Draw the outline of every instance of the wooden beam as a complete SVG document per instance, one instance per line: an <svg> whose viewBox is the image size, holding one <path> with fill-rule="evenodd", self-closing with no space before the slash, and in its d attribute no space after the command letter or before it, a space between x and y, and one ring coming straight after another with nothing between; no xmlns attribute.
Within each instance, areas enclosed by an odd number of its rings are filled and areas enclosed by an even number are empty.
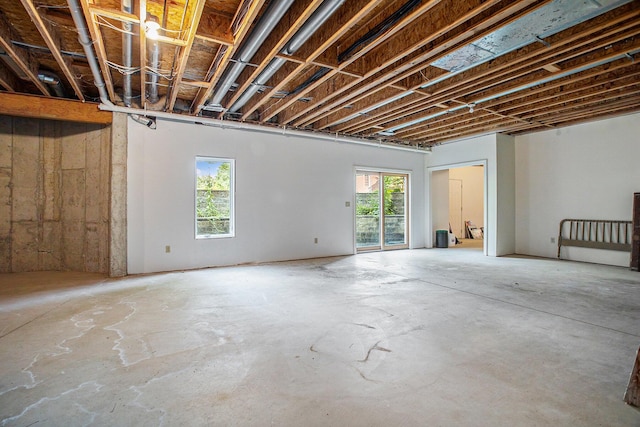
<svg viewBox="0 0 640 427"><path fill-rule="evenodd" d="M12 28L8 21L0 13L0 46L11 58L28 78L40 91L44 95L49 96L50 94L48 88L38 79L37 74L39 66L31 57L29 53L23 49L15 47L11 41L20 41L19 37L13 33Z"/></svg>
<svg viewBox="0 0 640 427"><path fill-rule="evenodd" d="M94 0L80 0L87 25L93 43L93 47L100 66L101 72L109 97L112 101L116 99L113 82L107 58L107 55L102 36L99 26L95 23L95 16L92 12L93 6L89 3Z"/></svg>
<svg viewBox="0 0 640 427"><path fill-rule="evenodd" d="M247 36L264 3L267 0L253 0L241 22L235 35L234 41L233 45L227 48L212 75L209 81L209 86L205 89L200 91L193 101L191 108L194 114L198 115L213 92L217 83L226 69L233 55Z"/></svg>
<svg viewBox="0 0 640 427"><path fill-rule="evenodd" d="M204 0L197 0L197 2L193 8L190 21L187 25L188 31L185 46L181 49L175 76L168 97L168 104L167 109L170 113L174 107L185 70L188 62L189 56L202 14L206 1Z"/></svg>
<svg viewBox="0 0 640 427"><path fill-rule="evenodd" d="M257 67L249 74L244 83L240 85L236 91L231 97L228 102L229 107L233 105L240 96L251 86L253 82L258 76L279 53L285 46L288 42L322 3L324 0L310 0L306 7L295 19L295 21L283 28L284 33L280 37L270 51L265 54ZM254 61L261 60L254 57ZM292 16L291 10L293 7L288 10ZM260 55L259 51L256 56ZM274 32L279 30L275 29Z"/></svg>
<svg viewBox="0 0 640 427"><path fill-rule="evenodd" d="M540 70L541 64L548 63L549 59L553 58L557 60L564 61L584 55L590 51L596 50L632 36L638 32L637 24L629 23L625 25L620 25L620 20L625 20L638 15L638 10L610 22L613 27L625 32L620 33L615 29L607 32L601 33L596 37L589 37L592 28L588 25L585 30L566 39L553 44L554 49L550 51L546 48L539 48L527 54L516 52L503 58L501 62L479 67L479 71L472 70L442 83L434 88L434 92L432 97L421 102L415 102L409 105L405 102L396 103L392 110L386 111L381 110L364 119L353 121L336 129L345 132L355 132L373 125L379 125L405 116L413 112L417 112L441 102L474 93L474 98L481 98L478 92L487 87L493 87L493 92L501 92L505 90L504 86L499 86L505 82L513 85L517 78L526 78L528 81L521 81L522 88L536 80L548 77L548 75L532 74ZM489 105L501 102L493 101ZM597 41L596 46L592 43Z"/></svg>
<svg viewBox="0 0 640 427"><path fill-rule="evenodd" d="M310 64L322 66L326 66L316 62L319 56L323 53L341 37L375 8L379 2L374 0L368 2L360 7L355 7L350 10L356 11L340 28L335 31L319 46L299 64L297 68L288 75L280 79L274 87L260 98L249 103L244 112L243 119L245 119L258 108L264 104L279 91L280 91ZM326 68L331 68L334 72L338 72L347 67L331 66Z"/></svg>
<svg viewBox="0 0 640 427"><path fill-rule="evenodd" d="M231 31L232 22L230 18L213 13L208 13L204 11L200 20L196 35L196 39L204 40L228 46L232 45L234 40Z"/></svg>
<svg viewBox="0 0 640 427"><path fill-rule="evenodd" d="M58 46L60 45L60 38L55 28L47 22L43 21L36 7L31 0L21 0L22 4L29 15L33 23L47 45L51 53L61 69L67 80L72 87L78 99L83 101L85 98L74 72L72 71L70 62L67 58L63 57Z"/></svg>
<svg viewBox="0 0 640 427"><path fill-rule="evenodd" d="M476 18L476 14L472 15L468 14L450 24L448 28L452 31L458 31L458 34L454 34L446 38L439 39L429 38L425 42L434 43L428 51L412 58L393 70L388 71L382 76L367 84L349 92L348 96L355 99L351 99L351 103L359 102L364 100L371 99L376 91L387 85L391 85L417 74L421 76L424 72L426 66L425 61L432 62L449 54L462 46L481 38L494 31L497 25L504 25L517 19L531 11L531 3L513 2L499 12L486 15L486 8L480 11L485 14L483 19ZM340 110L336 108L326 108L343 100L338 100L323 108L324 112L317 111L304 118L303 124L309 124L325 117L334 116L322 128L333 126L343 122L344 115L333 113ZM410 88L417 92L426 81L420 81L414 86ZM377 99L367 105L359 106L360 110L373 104L380 103L384 99ZM544 3L540 2L532 7L536 8L541 7ZM441 73L436 77L441 77L450 72ZM471 25L472 19L478 19L478 21ZM400 106L404 102L397 102L395 106ZM359 121L362 122L371 120L367 118Z"/></svg>
<svg viewBox="0 0 640 427"><path fill-rule="evenodd" d="M57 98L9 93L4 93L0 92L0 114L4 115L44 119L100 124L109 125L112 121L112 113L99 110L97 103L86 102Z"/></svg>
<svg viewBox="0 0 640 427"><path fill-rule="evenodd" d="M348 59L341 63L338 69L333 70L328 73L322 78L310 85L306 89L271 111L261 119L265 122L283 110L287 109L287 113L283 123L288 123L311 111L317 110L318 106L326 102L326 98L335 96L335 92L331 91L330 96L318 97L312 96L316 100L301 111L296 111L290 108L298 99L306 95L311 91L317 88L322 84L330 80L337 74L337 70L348 66L364 56L415 22L443 0L428 0L418 8L406 16L392 28L374 41L357 52ZM405 32L413 37L414 32L410 31ZM369 71L365 77L371 73L375 74L376 71ZM490 0L489 3L495 2L498 0ZM348 87L353 87L354 84L349 84Z"/></svg>
<svg viewBox="0 0 640 427"><path fill-rule="evenodd" d="M335 112L339 112L341 104L354 103L373 94L375 89L380 90L424 69L427 62L431 62L464 45L475 40L492 31L492 27L504 19L522 14L524 9L530 6L533 0L523 0L512 2L497 13L489 13L491 7L495 7L499 2L493 1L479 2L460 16L453 15L445 16L450 5L442 3L440 13L445 15L441 16L440 27L431 22L427 25L433 26L427 33L427 37L424 36L425 30L406 31L411 35L411 44L404 49L382 49L377 55L384 55L384 61L375 61L378 65L368 71L363 80L342 87L332 92L331 96L334 100L312 110L308 107L302 111L285 118L286 122L294 119L293 126L308 125ZM343 115L337 113L337 118L341 119ZM377 74L384 70L383 75ZM423 49L428 45L430 49Z"/></svg>
<svg viewBox="0 0 640 427"><path fill-rule="evenodd" d="M15 76L4 64L5 63L0 62L0 85L6 90L10 92L16 92L20 84L18 80Z"/></svg>

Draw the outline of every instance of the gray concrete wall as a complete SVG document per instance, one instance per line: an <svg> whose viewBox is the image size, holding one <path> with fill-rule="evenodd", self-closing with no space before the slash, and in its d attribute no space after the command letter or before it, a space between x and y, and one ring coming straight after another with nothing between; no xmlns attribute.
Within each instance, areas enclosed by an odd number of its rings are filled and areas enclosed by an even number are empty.
<svg viewBox="0 0 640 427"><path fill-rule="evenodd" d="M95 125L0 116L0 272L16 272L50 270L94 272L109 273L109 252L111 128Z"/></svg>

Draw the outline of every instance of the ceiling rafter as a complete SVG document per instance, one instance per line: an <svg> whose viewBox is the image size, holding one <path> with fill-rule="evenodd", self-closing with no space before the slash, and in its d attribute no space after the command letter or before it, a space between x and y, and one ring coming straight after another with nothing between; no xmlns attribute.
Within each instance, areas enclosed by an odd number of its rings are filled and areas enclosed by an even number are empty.
<svg viewBox="0 0 640 427"><path fill-rule="evenodd" d="M39 65L31 56L29 52L19 47L14 46L14 41L19 41L20 37L13 32L10 24L6 20L2 14L0 14L0 46L10 57L27 77L38 89L43 95L49 96L50 94L46 86L39 80L37 76Z"/></svg>
<svg viewBox="0 0 640 427"><path fill-rule="evenodd" d="M426 120L413 124L409 125L405 127L398 133L397 137L400 137L412 129L419 129L423 126L427 125L432 121ZM398 122L401 123L396 123L390 128L392 129L397 126L415 121L415 117L411 116ZM565 78L565 84L570 83L573 76L569 76ZM600 62L603 58L599 58L591 62L596 63ZM523 88L529 85L522 85ZM615 57L616 55L614 54L610 57ZM472 102L467 103L472 105ZM577 69L581 67L576 67ZM533 82L529 84L536 83Z"/></svg>
<svg viewBox="0 0 640 427"><path fill-rule="evenodd" d="M591 70L573 76L571 84L575 84L582 81L589 81L601 78L606 78L614 72L619 71L626 73L628 68L638 67L638 65L628 60L619 60L609 64L607 68L601 67L597 67ZM514 102L520 99L546 92L550 89L558 89L567 86L567 82L562 80L547 83L536 88L531 88L529 91L516 93L485 103L485 106L490 107L510 102Z"/></svg>
<svg viewBox="0 0 640 427"><path fill-rule="evenodd" d="M329 68L338 73L347 75L356 78L363 78L361 74L352 73L337 64L329 64L318 62L317 59L331 46L361 19L373 10L379 2L378 0L369 1L362 6L356 5L351 9L355 11L354 15L329 37L305 59L300 61L299 65L293 70L285 76L279 79L279 83L269 91L246 106L242 119L245 120L257 109L263 105L277 93L282 90L299 74L310 65Z"/></svg>
<svg viewBox="0 0 640 427"><path fill-rule="evenodd" d="M182 81L194 40L206 1L207 0L198 0L194 6L191 14L191 18L188 24L188 31L185 42L185 46L181 48L175 75L168 97L168 103L167 110L172 111L175 105L180 85Z"/></svg>
<svg viewBox="0 0 640 427"><path fill-rule="evenodd" d="M192 104L191 109L196 116L201 112L206 100L210 98L215 87L232 58L233 55L247 36L254 20L259 16L259 12L264 4L265 0L256 0L252 1L247 12L242 20L234 37L234 44L228 47L222 57L220 62L209 80L209 85L205 90L201 90L196 96Z"/></svg>
<svg viewBox="0 0 640 427"><path fill-rule="evenodd" d="M571 117L580 116L586 116L590 114L601 110L600 104L609 100L600 98L592 100L575 100L571 105L552 109L541 108L537 113L517 120L507 116L503 117L484 118L477 123L467 122L462 121L449 123L445 126L433 128L430 122L427 128L420 131L416 131L414 137L432 143L447 139L454 137L463 137L471 136L477 133L480 127L478 123L482 125L500 126L504 132L513 132L517 130L532 129L539 129L557 126L557 118L562 116L556 111L567 111L567 107L572 109ZM623 99L618 103L607 103L608 106L613 106L617 108L627 107L638 99L637 93L640 93L640 89L631 93L620 93L610 99L618 99L623 97L633 96L633 99ZM553 123L547 123L544 115L550 115L554 117ZM621 103L622 107L616 105ZM464 115L463 111L460 115ZM467 123L462 125L459 123Z"/></svg>
<svg viewBox="0 0 640 427"><path fill-rule="evenodd" d="M233 105L238 99L253 83L258 76L279 53L302 26L323 2L325 0L311 0L306 6L300 15L296 17L294 22L288 26L277 42L262 59L245 80L244 84L241 84L235 92L230 98L227 103L228 106Z"/></svg>
<svg viewBox="0 0 640 427"><path fill-rule="evenodd" d="M370 52L417 20L427 12L441 2L441 0L432 0L426 2L419 8L404 18L391 29L363 48L339 65L339 68L345 68L363 57ZM287 124L294 120L297 116L313 110L317 107L319 102L315 101L311 106L307 106L301 113L295 113L296 109L292 105L299 99L303 97L316 88L325 83L335 76L336 72L334 69L328 73L322 78L310 85L298 94L292 97L286 102L271 111L260 119L264 122L268 120L277 114L287 109L288 110L282 120L282 123ZM320 98L313 95L309 95L315 99ZM491 0L492 3L497 0Z"/></svg>
<svg viewBox="0 0 640 427"><path fill-rule="evenodd" d="M579 99L585 99L594 96L605 95L613 90L619 90L639 85L638 72L633 74L603 82L598 85L589 84L581 87L562 91L563 98L558 98L558 91L541 99L523 101L520 105L509 108L500 108L501 112L509 111L511 115L523 114L535 108L546 108L564 103L564 102ZM544 102L544 105L536 106L536 105Z"/></svg>
<svg viewBox="0 0 640 427"><path fill-rule="evenodd" d="M513 75L516 71L526 69L537 69L539 65L531 65L547 62L553 59L560 61L579 54L577 49L583 46L601 38L588 38L592 33L593 28L588 28L582 32L564 40L558 37L557 43L551 43L551 49L541 45L535 45L532 51L523 53L520 50L496 59L490 63L486 63L446 80L431 88L433 98L417 101L413 104L397 103L390 107L395 111L380 111L377 116L371 116L365 120L352 121L336 128L337 131L355 131L360 128L367 128L367 122L374 124L381 124L373 120L377 118L381 119L386 118L394 112L399 115L405 115L408 107L416 110L461 96L477 87L481 87L496 83L496 79L503 78L502 70ZM626 16L619 21L614 20L611 24L612 26L638 16L637 11ZM559 54L569 54L559 59Z"/></svg>
<svg viewBox="0 0 640 427"><path fill-rule="evenodd" d="M92 46L85 52L74 31L86 28L60 0L24 0L0 2L0 90L20 94L42 94L51 99L55 87L45 83L47 69L56 72L69 91L62 97L96 99L102 91L90 81L104 81L110 102L153 110L162 109L176 115L198 115L329 134L356 137L405 146L429 146L484 133L503 132L514 134L536 131L615 114L640 111L640 0L600 0L593 2L555 0L347 0L288 55L283 50L321 7L321 0L295 0L258 43L249 45L251 56L241 68L234 61L264 14L272 10L267 0L170 0L130 0L133 8L123 7L121 0L80 0ZM145 24L152 14L162 29L152 52ZM157 95L162 102L150 104L146 94ZM131 42L135 43L131 57L124 57ZM223 81L226 94L216 92Z"/></svg>
<svg viewBox="0 0 640 427"><path fill-rule="evenodd" d="M108 62L102 34L100 29L96 22L95 15L92 4L93 0L80 0L83 12L91 38L93 42L93 48L96 54L97 59L100 64L101 72L109 98L112 100L116 99L113 82Z"/></svg>
<svg viewBox="0 0 640 427"><path fill-rule="evenodd" d="M417 46L430 46L425 53L415 48L392 57L374 70L383 74L379 76L371 73L373 80L362 85L355 90L353 86L340 89L346 95L293 122L294 125L308 125L331 115L336 115L340 120L347 115L335 114L346 103L356 103L365 98L374 98L376 92L388 86L415 75L422 76L422 70L427 66L426 62L435 60L444 56L450 52L463 45L474 41L493 31L493 26L506 19L510 21L514 19L535 2L522 0L511 4L499 11L487 12L491 7L498 6L498 2L481 4L450 24L420 40ZM410 55L417 51L419 55L410 57L410 61L404 61L398 66L392 67L404 56ZM407 89L418 91L425 80L419 78L419 82ZM471 24L469 20L479 19ZM368 109L371 103L363 108ZM534 6L540 7L541 3Z"/></svg>
<svg viewBox="0 0 640 427"><path fill-rule="evenodd" d="M396 104L390 107L394 110L382 111L365 121L361 120L359 124L351 123L338 129L339 131L356 132L369 127L373 124L377 125L388 122L394 119L406 118L408 114L418 113L424 109L439 103L473 95L474 99L462 101L468 103L476 102L482 97L477 93L477 88L493 87L495 93L513 89L514 82L518 77L525 80L524 87L537 79L530 76L531 72L539 71L538 63L546 61L550 56L559 60L557 52L548 52L541 58L526 60L514 60L510 67L508 64L497 65L493 68L497 71L502 68L507 69L507 74L484 72L476 76L473 74L461 82L457 82L450 86L446 86L447 81L443 82L441 89L434 88L433 96L422 101L418 101L410 105L404 104ZM587 50L578 50L579 48L588 49L584 47L593 41L564 48L560 52L563 56L561 61L566 61L584 54L594 49L601 49L613 42L626 39L629 34L634 34L638 32L638 27L634 32L603 41ZM538 74L538 80L554 75L553 73ZM555 74L567 73L572 70L566 67ZM503 87L507 83L512 86Z"/></svg>
<svg viewBox="0 0 640 427"><path fill-rule="evenodd" d="M79 100L85 100L84 95L82 90L74 73L71 69L69 60L63 57L58 46L60 45L60 39L56 29L52 27L49 23L43 20L32 0L20 0L23 6L45 42L54 58L60 67Z"/></svg>
<svg viewBox="0 0 640 427"><path fill-rule="evenodd" d="M561 125L573 124L578 123L592 119L594 114L603 115L624 112L631 112L640 100L639 96L628 99L624 99L617 102L588 107L584 106L577 107L572 110L561 114L556 114L552 121L552 127L557 127ZM495 122L486 127L474 127L472 132L461 132L454 130L448 133L443 133L437 137L424 138L423 143L430 145L443 143L463 137L467 137L479 134L489 130L498 128L505 132L515 134L546 129L549 124L540 119L540 123L536 122L529 124L516 124L509 121Z"/></svg>
<svg viewBox="0 0 640 427"><path fill-rule="evenodd" d="M6 91L11 92L17 92L20 84L17 78L7 68L3 63L0 63L0 84Z"/></svg>

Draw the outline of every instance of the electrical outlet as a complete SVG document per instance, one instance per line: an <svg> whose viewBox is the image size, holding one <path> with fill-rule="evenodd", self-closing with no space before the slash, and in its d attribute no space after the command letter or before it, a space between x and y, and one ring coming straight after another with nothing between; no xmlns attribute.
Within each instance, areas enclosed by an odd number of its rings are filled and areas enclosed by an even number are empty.
<svg viewBox="0 0 640 427"><path fill-rule="evenodd" d="M350 201L346 201L345 203L345 207L350 207Z"/></svg>
<svg viewBox="0 0 640 427"><path fill-rule="evenodd" d="M555 237L551 237L550 240L551 243L554 244L556 243L556 239Z"/></svg>
<svg viewBox="0 0 640 427"><path fill-rule="evenodd" d="M314 243L317 244L318 242L318 238L316 238L318 237L314 238Z"/></svg>
<svg viewBox="0 0 640 427"><path fill-rule="evenodd" d="M171 248L170 245L166 245L165 248L165 253L169 253L171 252Z"/></svg>

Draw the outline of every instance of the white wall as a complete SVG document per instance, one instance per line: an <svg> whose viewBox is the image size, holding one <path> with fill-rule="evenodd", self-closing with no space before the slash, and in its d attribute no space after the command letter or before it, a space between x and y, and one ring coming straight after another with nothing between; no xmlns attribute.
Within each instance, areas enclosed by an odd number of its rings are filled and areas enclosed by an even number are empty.
<svg viewBox="0 0 640 427"><path fill-rule="evenodd" d="M128 273L138 273L350 254L354 253L354 167L358 166L409 171L411 175L411 233L410 240L412 248L424 247L425 192L424 187L424 154L290 136L242 130L222 129L186 123L178 123L158 119L156 131L129 121L128 194ZM194 239L194 213L195 159L196 155L236 158L236 237L223 239ZM171 253L165 253L165 245L171 245ZM319 244L313 244L316 236Z"/></svg>
<svg viewBox="0 0 640 427"><path fill-rule="evenodd" d="M431 206L435 206L432 212L432 221L433 233L437 230L448 230L449 214L448 216L449 196L449 187L448 185L450 170L440 170L438 171L434 171L431 175Z"/></svg>
<svg viewBox="0 0 640 427"><path fill-rule="evenodd" d="M496 253L500 255L509 254L516 253L515 220L516 212L515 208L516 202L515 175L515 137L502 134L496 134L496 158L497 162L496 167L496 222L497 230Z"/></svg>
<svg viewBox="0 0 640 427"><path fill-rule="evenodd" d="M470 166L468 167L454 168L449 170L449 180L460 180L462 183L462 221L471 220L476 227L484 227L484 167ZM464 237L464 228L462 233L459 237Z"/></svg>
<svg viewBox="0 0 640 427"><path fill-rule="evenodd" d="M557 238L559 222L565 218L631 220L632 193L640 191L640 113L516 137L516 249L517 253L545 257L556 257L557 244L551 242L551 238ZM629 253L579 248L562 248L563 258L624 266L629 266Z"/></svg>

